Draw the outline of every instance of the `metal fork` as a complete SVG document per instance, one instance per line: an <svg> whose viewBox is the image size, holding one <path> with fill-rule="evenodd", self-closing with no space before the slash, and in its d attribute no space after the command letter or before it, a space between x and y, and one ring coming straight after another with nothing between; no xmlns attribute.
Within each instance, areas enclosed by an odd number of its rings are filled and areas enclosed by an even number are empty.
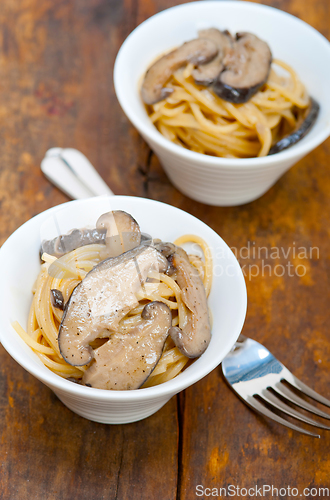
<svg viewBox="0 0 330 500"><path fill-rule="evenodd" d="M222 363L222 370L225 378L230 386L244 402L258 412L287 427L308 435L320 438L320 434L316 434L296 425L280 416L280 412L306 423L322 429L330 430L329 426L310 418L291 407L289 403L293 404L318 416L330 420L330 414L321 411L291 390L290 386L301 393L330 408L330 401L317 393L299 380L261 344L241 334L233 349L225 358Z"/></svg>

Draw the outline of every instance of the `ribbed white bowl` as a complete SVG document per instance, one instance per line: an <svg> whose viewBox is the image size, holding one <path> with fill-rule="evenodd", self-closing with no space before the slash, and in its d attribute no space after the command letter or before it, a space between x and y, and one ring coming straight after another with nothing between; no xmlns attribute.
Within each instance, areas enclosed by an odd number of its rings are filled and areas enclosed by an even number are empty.
<svg viewBox="0 0 330 500"><path fill-rule="evenodd" d="M148 417L159 410L163 406L165 405L172 395L160 398L148 400L143 400L135 402L122 400L120 401L113 401L109 404L109 400L99 401L88 400L88 404L80 397L74 397L58 390L53 390L59 399L71 410L81 416L90 420L108 424L123 424L138 421Z"/></svg>
<svg viewBox="0 0 330 500"><path fill-rule="evenodd" d="M184 193L194 199L212 205L238 205L252 201L263 194L296 162L324 141L330 134L330 44L320 33L299 19L279 10L255 3L232 1L204 1L180 5L161 12L150 18L135 29L124 42L117 56L114 72L114 81L117 97L124 112L158 156L167 174L175 186ZM321 109L317 122L305 138L287 150L265 158L241 159L228 159L211 157L186 150L164 138L150 122L139 94L139 89L144 72L155 58L170 49L196 37L198 30L209 27L216 27L229 30L234 33L240 31L251 31L269 43L274 57L281 59L289 64L294 68L312 96L320 102Z"/></svg>
<svg viewBox="0 0 330 500"><path fill-rule="evenodd" d="M73 411L86 418L100 422L114 424L131 422L145 418L158 410L174 395L202 378L219 364L232 347L240 333L245 319L247 297L245 284L241 269L234 255L224 241L212 230L202 222L190 215L169 205L141 198L117 196L94 198L70 202L46 211L28 221L9 238L0 249L1 274L0 287L0 340L7 351L19 364L54 391L62 402ZM211 294L209 300L213 320L212 339L210 345L204 354L175 379L155 387L129 391L108 391L81 386L58 376L45 367L36 355L24 342L12 327L12 322L16 320L25 328L32 299L32 288L40 268L39 252L41 239L57 237L56 227L62 234L75 227L95 227L95 222L102 213L116 209L124 210L132 214L139 223L142 231L167 241L172 241L183 234L192 233L204 238L210 247L214 262L214 274Z"/></svg>

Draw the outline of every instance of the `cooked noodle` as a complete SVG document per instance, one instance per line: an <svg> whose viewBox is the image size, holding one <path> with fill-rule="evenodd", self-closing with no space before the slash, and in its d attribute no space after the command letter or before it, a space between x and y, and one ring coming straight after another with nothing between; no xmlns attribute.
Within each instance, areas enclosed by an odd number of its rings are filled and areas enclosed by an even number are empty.
<svg viewBox="0 0 330 500"><path fill-rule="evenodd" d="M226 101L217 96L210 88L196 84L191 75L194 66L190 63L183 69L176 71L166 85L167 88L173 88L173 92L164 100L146 107L151 120L157 128L166 138L179 145L199 153L229 158L260 157L267 155L272 145L295 128L309 103L309 98L305 88L292 68L280 60L274 60L270 74L266 83L249 101L243 104L234 104ZM273 69L274 64L278 66L286 76L281 76Z"/></svg>
<svg viewBox="0 0 330 500"><path fill-rule="evenodd" d="M48 254L43 254L43 263L38 277L33 289L34 295L28 318L27 331L17 322L12 323L15 330L33 350L44 364L55 373L65 378L71 378L80 381L84 372L89 365L75 367L65 362L60 352L58 344L58 337L59 327L63 313L60 309L54 307L51 302L51 290L56 289L62 292L64 301L67 302L73 290L93 267L101 261L100 253L104 246L97 244L80 247L58 259ZM129 333L141 320L141 314L144 307L149 301L162 301L170 307L172 314L172 326L183 325L186 320L186 307L181 299L181 290L175 279L175 275L171 277L160 273L152 272L147 276L152 279L142 287L137 297L140 303L136 308L128 313L119 323L119 332L123 334ZM180 373L190 360L176 348L172 340L169 336L166 341L163 353L156 367L142 387L157 385L173 378ZM196 244L203 250L204 260L194 255L189 255L191 263L196 267L204 284L207 296L209 295L212 277L212 262L210 250L205 241L195 235L187 235L176 240L175 244L180 245L189 242ZM107 339L97 339L91 344L95 349Z"/></svg>

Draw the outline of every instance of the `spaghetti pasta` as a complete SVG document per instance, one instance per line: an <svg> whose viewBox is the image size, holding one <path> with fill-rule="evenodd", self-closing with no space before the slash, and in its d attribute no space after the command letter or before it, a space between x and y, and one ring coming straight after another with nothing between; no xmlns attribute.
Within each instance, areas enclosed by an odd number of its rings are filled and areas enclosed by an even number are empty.
<svg viewBox="0 0 330 500"><path fill-rule="evenodd" d="M294 130L300 122L310 102L306 89L292 68L280 60L275 59L266 83L246 102L242 104L234 104L221 98L213 92L211 88L196 84L192 75L195 66L191 63L173 73L165 87L173 90L169 96L159 102L146 106L149 117L161 134L174 143L198 153L228 158L242 158L266 156L274 144L278 142L281 138Z"/></svg>
<svg viewBox="0 0 330 500"><path fill-rule="evenodd" d="M51 302L51 290L55 289L63 295L64 301L68 301L73 291L87 273L102 260L101 256L105 246L98 244L91 244L79 248L64 255L60 258L44 253L42 259L41 269L33 290L34 295L27 323L27 331L17 322L12 323L15 330L46 366L59 376L79 382L89 365L72 366L63 359L58 344L59 327L64 313ZM172 313L172 326L183 325L187 320L187 308L181 297L181 289L176 280L175 273L171 276L162 273L150 272L148 279L141 288L137 297L139 305L132 310L120 321L118 331L122 334L128 334L141 320L141 314L146 304L153 301L159 301L165 303L170 309ZM163 352L155 368L143 386L147 387L159 384L171 379L183 370L191 360L179 351L169 336L165 343ZM194 235L185 235L178 239L174 244L182 245L188 242L198 245L204 255L204 260L197 256L190 256L190 261L197 270L205 287L207 297L210 291L212 276L212 261L210 250L204 240ZM94 349L101 346L107 339L97 339L91 344Z"/></svg>

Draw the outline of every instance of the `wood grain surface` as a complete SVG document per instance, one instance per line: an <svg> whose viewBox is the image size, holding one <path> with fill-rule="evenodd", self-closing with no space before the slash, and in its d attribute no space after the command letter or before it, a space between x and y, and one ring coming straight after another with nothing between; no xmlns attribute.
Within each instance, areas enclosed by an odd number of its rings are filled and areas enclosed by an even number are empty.
<svg viewBox="0 0 330 500"><path fill-rule="evenodd" d="M166 202L194 214L217 231L231 247L235 247L246 275L249 305L244 334L262 342L296 375L329 398L330 378L329 299L330 219L329 140L298 163L262 198L246 206L227 208L211 207L188 199L171 185L157 159L125 117L116 99L112 81L112 71L116 53L127 35L141 22L158 11L182 2L165 0L0 0L0 245L19 226L34 215L68 199L42 176L39 165L46 150L54 146L78 148L87 156L116 194L144 196ZM196 498L196 485L217 489L233 485L248 488L265 485L281 488L330 488L330 434L323 431L320 440L300 435L258 416L241 403L225 384L218 369L171 401L152 417L137 423L113 426L94 423L73 414L44 386L17 365L1 346L0 351L0 500L62 500L134 499L190 500ZM330 0L269 0L262 2L296 15L330 38ZM261 248L284 248L284 253L271 258L250 251ZM287 266L290 261L294 275L279 276L279 265ZM292 255L298 247L315 248L310 255ZM269 265L263 275L254 275L263 263ZM302 498L324 498L310 495Z"/></svg>

